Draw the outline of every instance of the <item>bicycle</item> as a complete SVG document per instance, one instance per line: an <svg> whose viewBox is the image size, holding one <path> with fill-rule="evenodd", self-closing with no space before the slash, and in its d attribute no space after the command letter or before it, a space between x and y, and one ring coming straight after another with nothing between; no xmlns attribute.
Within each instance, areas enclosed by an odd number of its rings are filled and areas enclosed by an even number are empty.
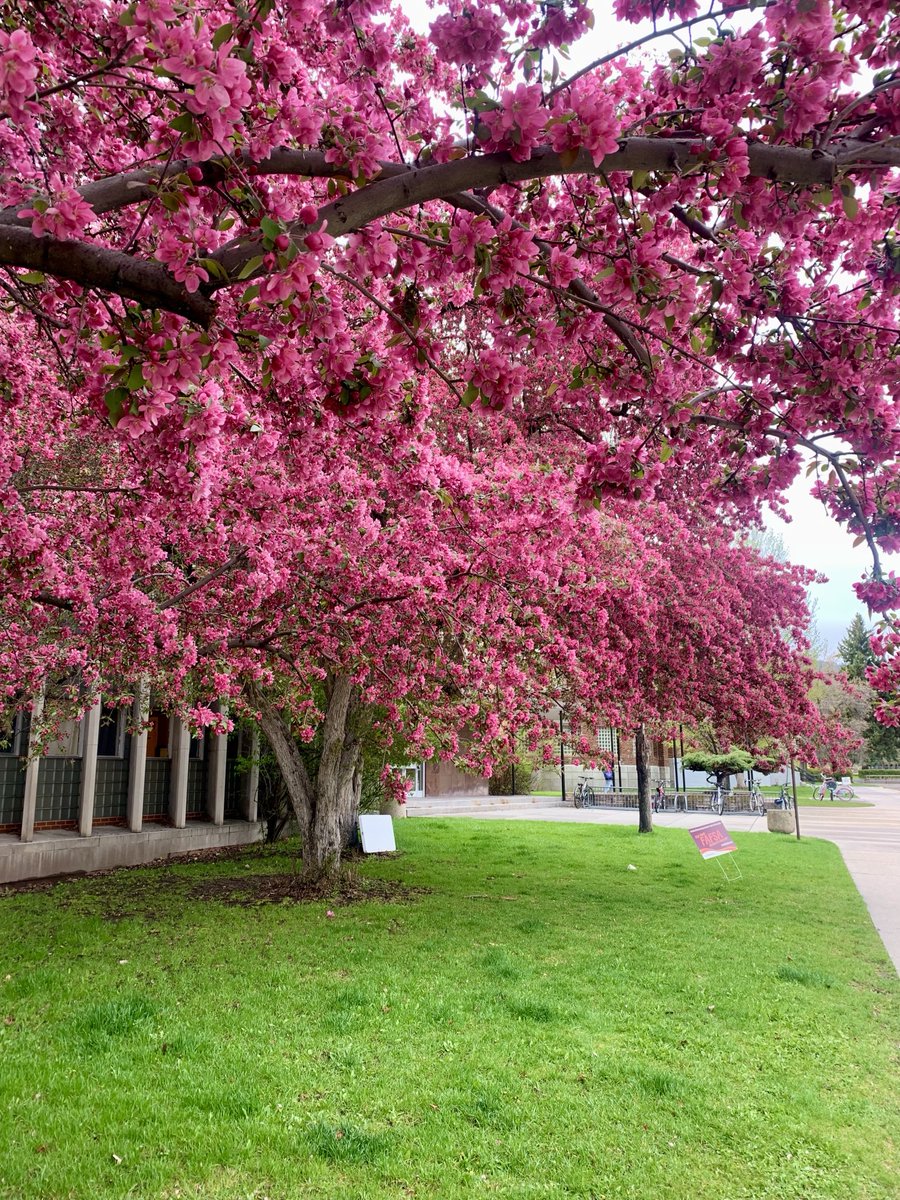
<svg viewBox="0 0 900 1200"><path fill-rule="evenodd" d="M724 811L726 792L725 788L720 784L712 779L712 777L708 777L710 782L714 785L711 791L706 795L707 806L715 813L721 816Z"/></svg>
<svg viewBox="0 0 900 1200"><path fill-rule="evenodd" d="M790 796L789 798L786 784L781 784L779 794L776 798L774 804L775 808L780 809L788 809L792 807L792 802Z"/></svg>
<svg viewBox="0 0 900 1200"><path fill-rule="evenodd" d="M833 779L826 779L815 791L814 796L816 800L851 800L855 798L855 792L851 786L843 783L839 784Z"/></svg>
<svg viewBox="0 0 900 1200"><path fill-rule="evenodd" d="M676 813L680 811L688 812L688 802L686 793L676 791L671 797L666 792L664 786L660 785L656 790L652 802L653 811L659 813L668 811L669 800L672 800L672 810Z"/></svg>
<svg viewBox="0 0 900 1200"><path fill-rule="evenodd" d="M757 786L755 784L750 787L749 800L749 808L751 813L755 813L764 814L766 810L765 802L765 798Z"/></svg>
<svg viewBox="0 0 900 1200"><path fill-rule="evenodd" d="M581 777L576 785L574 793L574 806L578 809L597 805L596 795L591 785L585 777Z"/></svg>

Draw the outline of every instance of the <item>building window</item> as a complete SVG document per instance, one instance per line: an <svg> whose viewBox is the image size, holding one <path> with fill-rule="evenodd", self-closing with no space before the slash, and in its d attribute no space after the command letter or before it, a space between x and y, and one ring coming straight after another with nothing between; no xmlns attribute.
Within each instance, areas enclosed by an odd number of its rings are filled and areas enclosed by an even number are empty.
<svg viewBox="0 0 900 1200"><path fill-rule="evenodd" d="M99 724L97 757L113 757L120 758L124 756L125 731L125 710L103 704Z"/></svg>
<svg viewBox="0 0 900 1200"><path fill-rule="evenodd" d="M62 721L56 730L57 736L47 744L45 756L49 758L67 758L78 757L83 754L84 721L71 719Z"/></svg>
<svg viewBox="0 0 900 1200"><path fill-rule="evenodd" d="M12 715L11 723L0 728L0 755L6 755L15 756L23 753L22 745L23 737L23 715L20 711Z"/></svg>
<svg viewBox="0 0 900 1200"><path fill-rule="evenodd" d="M169 744L170 728L169 716L158 710L152 710L149 717L149 726L147 738L147 758L168 758L170 754Z"/></svg>
<svg viewBox="0 0 900 1200"><path fill-rule="evenodd" d="M426 764L422 762L393 767L395 771L401 775L411 786L407 792L407 796L413 798L420 798L425 796L425 774Z"/></svg>
<svg viewBox="0 0 900 1200"><path fill-rule="evenodd" d="M597 732L598 749L605 752L614 753L616 748L615 739L615 730L611 728L600 728Z"/></svg>

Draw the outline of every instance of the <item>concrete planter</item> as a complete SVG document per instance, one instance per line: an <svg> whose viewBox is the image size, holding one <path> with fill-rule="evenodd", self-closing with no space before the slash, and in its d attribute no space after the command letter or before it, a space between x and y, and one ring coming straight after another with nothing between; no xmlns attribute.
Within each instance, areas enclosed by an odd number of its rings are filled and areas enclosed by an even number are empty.
<svg viewBox="0 0 900 1200"><path fill-rule="evenodd" d="M407 817L406 805L392 799L382 801L379 809L380 815L388 815L396 819Z"/></svg>
<svg viewBox="0 0 900 1200"><path fill-rule="evenodd" d="M769 808L766 813L768 831L794 834L796 829L794 814L791 809Z"/></svg>

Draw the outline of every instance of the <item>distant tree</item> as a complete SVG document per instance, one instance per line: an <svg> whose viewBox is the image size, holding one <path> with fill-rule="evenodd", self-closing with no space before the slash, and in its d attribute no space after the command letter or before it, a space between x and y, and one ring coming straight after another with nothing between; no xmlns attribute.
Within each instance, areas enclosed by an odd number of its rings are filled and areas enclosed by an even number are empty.
<svg viewBox="0 0 900 1200"><path fill-rule="evenodd" d="M742 531L739 537L739 542L749 546L761 554L778 562L785 563L789 562L789 557L783 534L779 530L768 527L760 527Z"/></svg>
<svg viewBox="0 0 900 1200"><path fill-rule="evenodd" d="M900 730L895 726L887 726L875 719L875 707L886 697L870 687L867 681L869 671L875 667L877 661L870 642L870 634L861 615L857 613L838 646L838 654L847 677L862 687L866 696L867 714L860 731L864 740L866 762L875 764L893 762L900 759Z"/></svg>
<svg viewBox="0 0 900 1200"><path fill-rule="evenodd" d="M838 646L838 655L848 678L855 681L865 681L867 668L874 664L875 659L871 649L869 632L866 627L861 614L857 613Z"/></svg>
<svg viewBox="0 0 900 1200"><path fill-rule="evenodd" d="M754 765L754 758L748 751L736 748L732 748L722 754L706 750L697 749L686 752L683 759L684 766L689 770L700 770L714 777L718 786L725 786L732 775L751 770Z"/></svg>
<svg viewBox="0 0 900 1200"><path fill-rule="evenodd" d="M872 710L876 695L862 678L850 678L833 660L820 665L820 675L811 688L810 697L818 709L822 720L820 732L813 745L816 761L836 774L842 774L850 770L851 763L857 760L872 721Z"/></svg>

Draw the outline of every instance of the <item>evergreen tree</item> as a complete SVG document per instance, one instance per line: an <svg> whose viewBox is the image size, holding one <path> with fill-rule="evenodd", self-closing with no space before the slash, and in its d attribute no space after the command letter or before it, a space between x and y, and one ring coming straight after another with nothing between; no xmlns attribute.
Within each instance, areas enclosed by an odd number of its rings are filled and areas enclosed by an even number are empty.
<svg viewBox="0 0 900 1200"><path fill-rule="evenodd" d="M857 613L838 647L838 654L849 679L856 681L864 681L867 668L875 662L869 642L869 635L861 615Z"/></svg>

